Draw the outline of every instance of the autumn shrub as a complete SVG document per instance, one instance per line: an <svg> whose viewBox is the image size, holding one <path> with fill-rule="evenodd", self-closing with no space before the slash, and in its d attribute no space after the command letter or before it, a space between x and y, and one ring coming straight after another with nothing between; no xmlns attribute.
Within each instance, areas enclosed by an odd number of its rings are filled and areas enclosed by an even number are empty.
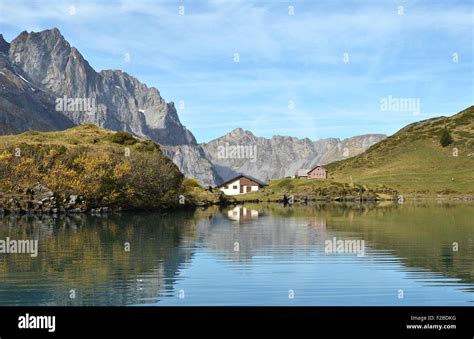
<svg viewBox="0 0 474 339"><path fill-rule="evenodd" d="M136 143L137 141L130 133L124 132L115 132L108 137L111 142L123 145L132 145Z"/></svg>
<svg viewBox="0 0 474 339"><path fill-rule="evenodd" d="M450 133L447 128L444 128L441 135L440 140L440 145L441 143L442 147L445 147L451 144L453 141L452 137Z"/></svg>
<svg viewBox="0 0 474 339"><path fill-rule="evenodd" d="M116 206L146 209L176 206L179 202L179 197L185 190L183 183L184 176L173 162L159 151L159 147L150 142L145 143L145 148L141 147L130 145L130 155L125 155L123 148L114 141L108 139L109 134L103 131L101 140L110 141L101 144L93 143L91 138L90 144L71 145L67 147L61 144L42 144L14 143L0 150L0 189L9 190L16 186L31 187L38 182L45 185L55 193L66 194L81 194L91 206ZM131 143L129 138L125 137L122 142L126 145ZM21 150L18 157L17 150ZM69 140L67 135L64 140Z"/></svg>

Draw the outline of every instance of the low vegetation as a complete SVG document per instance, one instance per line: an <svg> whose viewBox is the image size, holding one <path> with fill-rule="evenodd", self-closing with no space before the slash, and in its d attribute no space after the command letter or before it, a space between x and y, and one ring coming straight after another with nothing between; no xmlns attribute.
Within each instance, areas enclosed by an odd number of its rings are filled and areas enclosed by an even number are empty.
<svg viewBox="0 0 474 339"><path fill-rule="evenodd" d="M399 193L382 185L372 185L370 186L351 183L342 183L330 180L310 179L303 178L299 179L287 178L282 179L271 180L268 185L258 192L253 192L241 195L235 196L237 201L282 201L285 199L292 199L296 202L310 200L339 200L343 201L352 200L367 200L396 199Z"/></svg>
<svg viewBox="0 0 474 339"><path fill-rule="evenodd" d="M207 192L196 183L190 184L172 161L161 153L159 145L147 139L137 138L125 132L113 132L91 125L83 125L64 131L47 133L32 131L18 135L0 136L0 207L13 203L19 208L27 208L17 201L19 192L24 200L42 185L53 192L55 197L62 201L71 195L80 197L79 201L84 201L87 208L106 206L110 208L141 209L170 208L185 205L215 202L220 197Z"/></svg>
<svg viewBox="0 0 474 339"><path fill-rule="evenodd" d="M452 144L453 140L451 135L447 128L445 128L441 134L440 143L442 147L446 147L451 144Z"/></svg>
<svg viewBox="0 0 474 339"><path fill-rule="evenodd" d="M117 132L109 135L109 140L112 142L122 145L132 145L136 143L137 139L133 137L130 133L124 132Z"/></svg>
<svg viewBox="0 0 474 339"><path fill-rule="evenodd" d="M185 199L187 199L188 203L197 206L202 206L222 204L226 204L234 202L236 200L232 197L226 196L223 192L217 189L206 189L199 185L198 181L193 178L185 178L183 183L184 187L184 191L186 192Z"/></svg>

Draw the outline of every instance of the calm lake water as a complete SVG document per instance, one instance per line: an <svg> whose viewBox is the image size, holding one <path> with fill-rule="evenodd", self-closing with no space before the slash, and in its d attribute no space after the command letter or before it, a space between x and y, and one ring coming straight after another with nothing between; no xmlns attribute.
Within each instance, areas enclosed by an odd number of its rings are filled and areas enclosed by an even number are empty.
<svg viewBox="0 0 474 339"><path fill-rule="evenodd" d="M231 208L148 214L127 214L103 216L49 217L5 217L0 219L0 239L38 239L38 257L33 258L28 254L0 254L0 305L298 305L474 305L474 203L434 203L379 204L328 204L284 207L276 204L247 205ZM328 244L338 244L345 246L331 249ZM126 251L126 243L130 243L130 251Z"/></svg>

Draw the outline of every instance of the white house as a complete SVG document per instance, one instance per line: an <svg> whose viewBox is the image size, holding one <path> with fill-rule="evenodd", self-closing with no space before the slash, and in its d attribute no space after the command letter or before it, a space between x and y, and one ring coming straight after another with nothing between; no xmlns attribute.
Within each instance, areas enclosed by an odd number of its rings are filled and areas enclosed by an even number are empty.
<svg viewBox="0 0 474 339"><path fill-rule="evenodd" d="M227 195L236 195L248 193L257 191L264 186L264 183L254 178L244 175L240 175L233 178L216 187Z"/></svg>

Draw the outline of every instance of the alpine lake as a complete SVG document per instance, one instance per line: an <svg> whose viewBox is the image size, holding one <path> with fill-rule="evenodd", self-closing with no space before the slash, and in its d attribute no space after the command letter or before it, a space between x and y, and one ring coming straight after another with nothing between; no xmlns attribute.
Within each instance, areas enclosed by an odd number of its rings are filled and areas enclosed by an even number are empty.
<svg viewBox="0 0 474 339"><path fill-rule="evenodd" d="M126 213L102 215L50 216L7 216L0 218L0 240L37 240L37 252L35 256L25 253L0 253L0 306L43 306L238 306L268 305L357 306L457 305L474 306L474 201L451 202L434 200L417 202L347 203L328 203L284 206L279 204L262 203L181 211L171 211L152 213Z"/></svg>

